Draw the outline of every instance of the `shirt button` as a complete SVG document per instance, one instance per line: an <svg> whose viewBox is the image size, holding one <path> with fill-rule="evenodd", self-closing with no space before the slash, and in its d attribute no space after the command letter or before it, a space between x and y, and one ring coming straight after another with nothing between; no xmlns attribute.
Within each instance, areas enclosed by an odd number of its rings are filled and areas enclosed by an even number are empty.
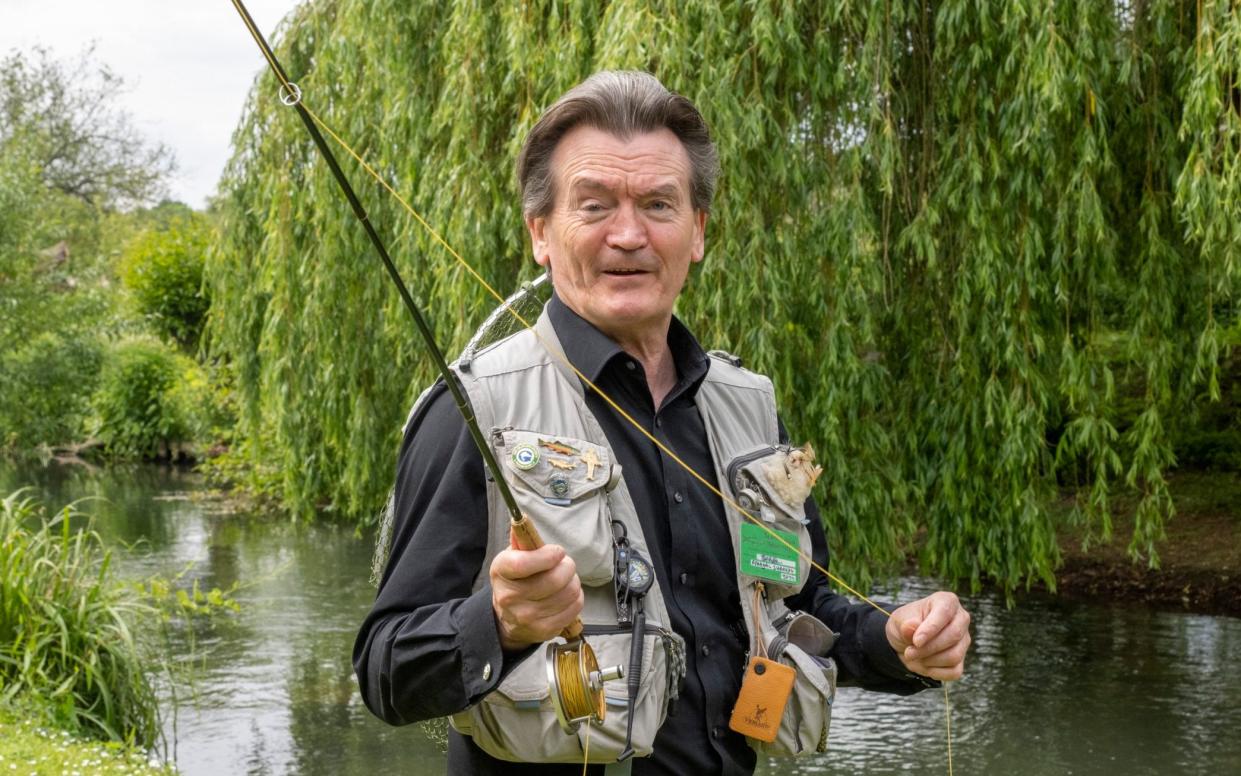
<svg viewBox="0 0 1241 776"><path fill-rule="evenodd" d="M710 648L708 644L703 644L701 648L701 653L705 656L710 656Z"/></svg>
<svg viewBox="0 0 1241 776"><path fill-rule="evenodd" d="M658 429L662 427L662 419L657 417L655 420L655 425Z"/></svg>
<svg viewBox="0 0 1241 776"><path fill-rule="evenodd" d="M688 584L689 576L687 572L682 572L679 578L682 585Z"/></svg>
<svg viewBox="0 0 1241 776"><path fill-rule="evenodd" d="M490 663L486 663L483 668L482 677L484 681L489 681L492 673L492 667Z"/></svg>
<svg viewBox="0 0 1241 776"><path fill-rule="evenodd" d="M675 502L679 504L684 501L684 497L680 491L675 491L673 497Z"/></svg>
<svg viewBox="0 0 1241 776"><path fill-rule="evenodd" d="M626 364L627 369L631 370L631 371L636 369L636 363L630 359Z"/></svg>
<svg viewBox="0 0 1241 776"><path fill-rule="evenodd" d="M712 737L718 740L723 737L723 731L721 727L717 726L711 730Z"/></svg>

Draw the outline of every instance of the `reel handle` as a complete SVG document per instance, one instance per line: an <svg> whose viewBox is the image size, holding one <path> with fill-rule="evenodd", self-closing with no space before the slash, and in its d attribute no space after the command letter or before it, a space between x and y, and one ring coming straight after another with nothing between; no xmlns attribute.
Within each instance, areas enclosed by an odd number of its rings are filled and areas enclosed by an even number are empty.
<svg viewBox="0 0 1241 776"><path fill-rule="evenodd" d="M517 549L530 551L541 548L544 544L542 538L532 520L523 513L520 520L511 520L511 531L513 542ZM569 642L580 640L582 636L583 626L580 616L574 619L561 633L562 637Z"/></svg>

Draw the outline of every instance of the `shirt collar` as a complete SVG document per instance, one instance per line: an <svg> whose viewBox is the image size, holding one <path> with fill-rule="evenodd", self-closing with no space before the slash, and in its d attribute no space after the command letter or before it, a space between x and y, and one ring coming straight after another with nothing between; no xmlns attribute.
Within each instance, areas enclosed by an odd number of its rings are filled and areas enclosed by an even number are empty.
<svg viewBox="0 0 1241 776"><path fill-rule="evenodd" d="M553 292L547 306L548 316L568 360L594 384L612 362L632 359L618 344L571 309ZM709 358L687 327L673 315L668 334L668 343L678 375L678 383L671 394L684 392L693 396L709 370Z"/></svg>

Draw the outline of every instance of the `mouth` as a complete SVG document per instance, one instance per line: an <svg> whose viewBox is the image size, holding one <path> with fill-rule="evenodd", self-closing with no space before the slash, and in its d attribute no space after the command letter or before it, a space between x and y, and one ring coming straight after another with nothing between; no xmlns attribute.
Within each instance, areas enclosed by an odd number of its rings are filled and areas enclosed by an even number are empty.
<svg viewBox="0 0 1241 776"><path fill-rule="evenodd" d="M642 274L647 274L646 270L635 268L615 268L613 269L604 270L603 274L618 277L632 276Z"/></svg>

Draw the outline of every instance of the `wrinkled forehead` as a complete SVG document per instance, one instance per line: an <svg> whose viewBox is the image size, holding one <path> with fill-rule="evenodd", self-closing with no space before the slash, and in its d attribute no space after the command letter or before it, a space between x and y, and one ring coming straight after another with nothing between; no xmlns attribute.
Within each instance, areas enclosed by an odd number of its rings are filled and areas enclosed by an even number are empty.
<svg viewBox="0 0 1241 776"><path fill-rule="evenodd" d="M691 161L679 138L668 129L639 133L626 138L591 126L578 126L561 138L551 159L553 176L560 191L588 193L626 190L630 192L658 193L689 196Z"/></svg>

